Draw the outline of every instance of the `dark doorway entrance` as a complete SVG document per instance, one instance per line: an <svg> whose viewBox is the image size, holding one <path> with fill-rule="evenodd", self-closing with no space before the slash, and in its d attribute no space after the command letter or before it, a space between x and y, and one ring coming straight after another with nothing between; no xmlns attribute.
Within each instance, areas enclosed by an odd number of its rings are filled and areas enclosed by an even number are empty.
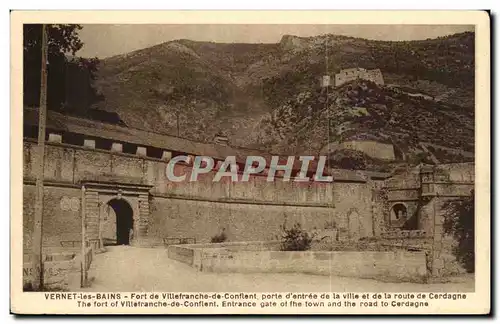
<svg viewBox="0 0 500 324"><path fill-rule="evenodd" d="M122 199L113 199L107 203L113 208L116 216L116 245L130 245L130 235L133 228L133 211L130 205L126 200Z"/></svg>
<svg viewBox="0 0 500 324"><path fill-rule="evenodd" d="M407 219L407 208L404 204L400 203L396 203L391 209L391 225L394 227L399 227L403 226Z"/></svg>

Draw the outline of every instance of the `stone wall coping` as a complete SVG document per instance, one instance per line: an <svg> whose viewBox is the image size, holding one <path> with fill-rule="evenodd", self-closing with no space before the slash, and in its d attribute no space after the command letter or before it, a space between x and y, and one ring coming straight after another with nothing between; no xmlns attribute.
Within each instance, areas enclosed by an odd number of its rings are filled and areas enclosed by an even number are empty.
<svg viewBox="0 0 500 324"><path fill-rule="evenodd" d="M50 142L46 141L45 144L51 146L67 148L78 150L93 152L104 153L113 156L120 156L137 159L145 161L149 161L160 162L166 165L169 161L165 159L161 158L156 158L148 156L137 154L133 154L116 151L93 148L82 146L65 143ZM30 142L36 145L37 141L35 139L23 137L23 142ZM324 182L323 184L331 183L336 182L367 182L365 181L334 180L333 182ZM187 163L183 161L179 161L175 164L190 167L192 167L192 163ZM269 176L266 174L260 173L258 174L252 174L253 177L261 177L266 178ZM218 161L221 159L213 157L213 159ZM291 177L290 182L293 182L294 177ZM243 173L241 169L238 173L239 174ZM277 174L275 174L277 178L281 177ZM314 182L311 179L310 183ZM164 151L168 151L166 148Z"/></svg>
<svg viewBox="0 0 500 324"><path fill-rule="evenodd" d="M278 240L273 240L271 241L242 241L215 243L200 243L190 244L172 245L170 246L174 246L186 248L205 248L214 249L227 247L240 246L250 246L257 245L274 244L278 244L281 242Z"/></svg>
<svg viewBox="0 0 500 324"><path fill-rule="evenodd" d="M448 185L460 185L467 186L474 185L474 182L466 181L434 181L426 182L428 181L426 181L421 182L425 184L429 184Z"/></svg>
<svg viewBox="0 0 500 324"><path fill-rule="evenodd" d="M153 157L140 155L108 150L101 149L97 148L93 148L82 146L65 143L49 142L45 142L46 145L73 149L78 150L94 152L105 153L110 155L114 155L138 159L143 160L148 160L158 162L166 163L168 162L160 158L155 158ZM34 139L30 138L23 138L23 142L31 142L35 144L38 142ZM182 161L180 161L176 164L188 166L188 164Z"/></svg>
<svg viewBox="0 0 500 324"><path fill-rule="evenodd" d="M153 191L155 190L151 190L147 193L153 197L157 197L169 199L173 199L197 201L218 203L239 204L262 205L278 206L324 208L335 208L335 204L331 203L330 204L316 203L307 203L301 204L286 202L277 202L260 200L258 201L251 200L226 198L214 199L199 197L168 194L164 194ZM44 181L44 185L48 187L65 187L77 189L80 189L82 185L69 182L57 181ZM23 182L24 185L35 185L35 179L25 178ZM112 184L114 187L118 186L117 182ZM136 186L128 184L132 189ZM90 191L96 187L89 187ZM125 194L129 194L128 190Z"/></svg>
<svg viewBox="0 0 500 324"><path fill-rule="evenodd" d="M87 180L83 179L79 182L86 187L91 190L95 188L115 188L117 187L122 188L133 189L141 191L148 191L154 186L141 183L120 182L118 177L117 181L103 180L105 181L93 180Z"/></svg>
<svg viewBox="0 0 500 324"><path fill-rule="evenodd" d="M44 186L51 187L61 187L79 189L81 188L81 186L72 182L56 181L50 181L44 180ZM26 185L36 185L36 180L32 177L25 177L23 180L23 184Z"/></svg>
<svg viewBox="0 0 500 324"><path fill-rule="evenodd" d="M260 205L277 206L304 207L332 208L335 208L335 204L331 203L304 203L282 202L276 202L269 200L250 200L246 199L224 198L213 199L209 198L189 196L171 194L167 194L159 193L152 191L151 193L153 197L159 197L171 199L191 200L195 201L212 202L217 203L240 204Z"/></svg>
<svg viewBox="0 0 500 324"><path fill-rule="evenodd" d="M386 255L395 254L425 254L425 251L351 251L313 251L309 250L305 251L293 251L271 250L246 250L226 251L223 249L230 247L240 247L251 246L279 244L281 241L252 241L248 242L238 242L216 243L203 243L189 244L171 245L168 247L198 250L202 252L206 251L210 251L234 253L254 253L259 252L266 253L270 252L274 253L293 254L316 255L330 255L351 253L354 254L362 253L379 254L388 254Z"/></svg>
<svg viewBox="0 0 500 324"><path fill-rule="evenodd" d="M386 186L388 187L383 187L383 189L386 189L390 191L407 191L418 190L421 188L419 187L390 187Z"/></svg>

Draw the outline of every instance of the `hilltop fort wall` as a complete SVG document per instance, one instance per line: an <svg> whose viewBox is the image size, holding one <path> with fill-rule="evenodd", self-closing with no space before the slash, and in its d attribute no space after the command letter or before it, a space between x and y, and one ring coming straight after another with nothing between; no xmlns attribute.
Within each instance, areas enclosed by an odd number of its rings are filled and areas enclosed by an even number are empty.
<svg viewBox="0 0 500 324"><path fill-rule="evenodd" d="M367 70L363 68L353 68L345 69L341 70L338 74L335 75L335 87L339 87L345 83L353 81L359 79L369 80L379 85L384 85L384 81L382 73L380 69Z"/></svg>
<svg viewBox="0 0 500 324"><path fill-rule="evenodd" d="M371 157L386 160L395 160L394 148L392 144L387 144L374 141L353 140L351 141L346 141L336 145L336 150L341 149L349 149L363 152L364 153Z"/></svg>

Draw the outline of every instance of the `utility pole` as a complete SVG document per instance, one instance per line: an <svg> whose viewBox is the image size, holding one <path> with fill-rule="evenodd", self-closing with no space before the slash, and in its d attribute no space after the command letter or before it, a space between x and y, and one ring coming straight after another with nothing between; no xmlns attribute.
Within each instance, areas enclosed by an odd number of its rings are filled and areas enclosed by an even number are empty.
<svg viewBox="0 0 500 324"><path fill-rule="evenodd" d="M83 289L87 284L87 275L86 244L86 221L85 216L86 212L85 207L85 195L86 189L84 185L82 185L81 190L81 209L80 207L81 213L81 224L82 230L81 235L82 233L81 250L81 281L80 285Z"/></svg>
<svg viewBox="0 0 500 324"><path fill-rule="evenodd" d="M44 272L43 265L43 222L44 176L44 156L45 148L47 97L47 60L48 54L47 25L43 23L42 28L41 59L41 73L40 100L38 124L38 148L37 163L38 165L36 177L36 194L32 248L33 248L33 267L34 271L33 290L39 290L43 289Z"/></svg>
<svg viewBox="0 0 500 324"><path fill-rule="evenodd" d="M327 77L328 75L328 83L325 90L326 90L326 95L325 102L327 113L327 118L328 122L327 126L328 132L327 131L328 151L328 155L327 164L329 168L329 163L330 143L330 120L331 116L330 115L330 111L328 99L328 93L329 95L328 89L330 84L330 80L328 58L328 38L326 38L325 47L325 72Z"/></svg>
<svg viewBox="0 0 500 324"><path fill-rule="evenodd" d="M325 43L325 74L327 77L327 82L325 89L325 101L327 118L327 154L326 152L327 157L326 161L327 171L327 176L331 174L330 157L331 143L330 134L331 120L330 111L328 98L329 92L330 80L328 58L328 36L326 36ZM335 221L333 211L331 211L330 218L330 222L332 225ZM336 235L332 240L336 240L337 233L332 229L332 236ZM332 260L333 259L329 258L329 268L332 269ZM332 276L330 276L330 288L332 285ZM334 198L332 195L332 200ZM333 189L332 185L331 188ZM333 190L332 191L333 196Z"/></svg>

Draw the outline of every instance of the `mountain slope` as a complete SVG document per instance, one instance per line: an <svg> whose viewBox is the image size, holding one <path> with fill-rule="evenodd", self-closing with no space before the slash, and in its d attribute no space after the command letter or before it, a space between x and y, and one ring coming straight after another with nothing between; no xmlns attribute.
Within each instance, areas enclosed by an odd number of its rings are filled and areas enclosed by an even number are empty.
<svg viewBox="0 0 500 324"><path fill-rule="evenodd" d="M229 135L232 145L253 147L280 153L319 153L328 142L356 138L370 138L395 144L406 154L416 152L420 141L469 150L473 149L474 97L474 33L462 33L437 39L402 42L375 41L342 36L328 35L304 38L287 35L277 44L225 44L178 40L107 59L102 62L97 84L105 99L98 108L118 112L127 125L209 142L218 133ZM332 76L344 68L382 69L386 86L381 87L369 82L357 82L337 88L330 87L328 96L318 82L327 69ZM328 132L328 116L330 116L330 136Z"/></svg>
<svg viewBox="0 0 500 324"><path fill-rule="evenodd" d="M394 144L398 150L405 154L411 153L418 148L420 142L428 142L447 147L455 147L469 152L474 150L474 112L462 107L415 96L386 87L381 87L370 81L358 80L346 84L336 89L329 89L328 94L325 89L317 88L311 91L301 92L274 111L270 116L261 120L261 131L255 141L260 141L260 145L279 151L287 149L313 154L324 151L326 144L351 140L373 140L384 143ZM268 136L261 136L262 132Z"/></svg>

